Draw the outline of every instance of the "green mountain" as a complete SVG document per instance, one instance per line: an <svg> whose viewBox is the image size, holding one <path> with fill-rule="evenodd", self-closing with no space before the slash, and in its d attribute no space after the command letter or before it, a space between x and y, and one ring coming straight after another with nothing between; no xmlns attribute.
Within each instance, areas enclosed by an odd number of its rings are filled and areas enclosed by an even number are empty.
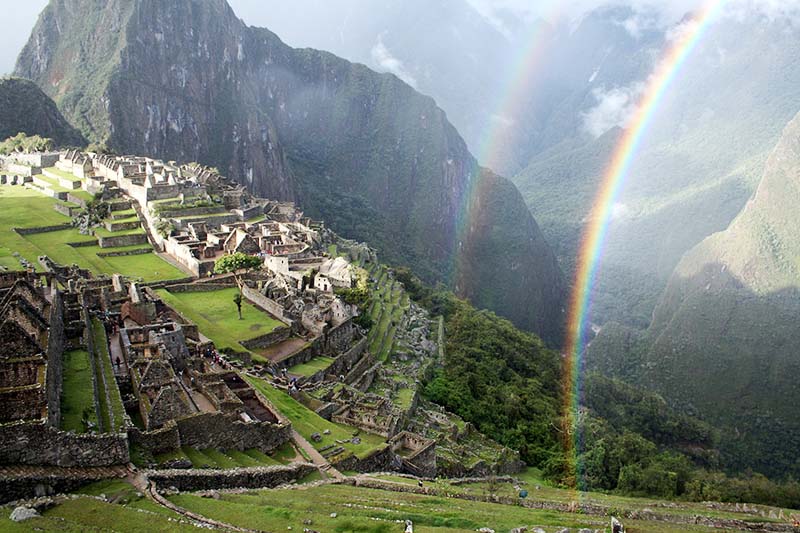
<svg viewBox="0 0 800 533"><path fill-rule="evenodd" d="M24 133L29 136L38 135L42 137L52 139L56 145L65 146L85 146L85 140L77 130L73 128L60 112L53 101L34 83L28 80L16 78L0 78L0 141L20 133Z"/></svg>
<svg viewBox="0 0 800 533"><path fill-rule="evenodd" d="M300 200L310 214L326 219L338 233L371 243L388 261L410 265L427 280L448 283L479 306L488 307L552 341L560 339L564 288L556 261L518 192L509 182L480 169L461 137L432 99L423 96L393 75L378 73L325 52L290 48L269 30L245 26L224 0L135 1L53 0L45 9L18 60L16 72L34 80L90 139L116 150L213 165L265 197ZM471 191L478 191L482 198L475 202ZM504 198L502 209L493 199Z"/></svg>
<svg viewBox="0 0 800 533"><path fill-rule="evenodd" d="M768 160L764 175L754 195L728 228L705 239L682 258L657 305L650 328L641 338L618 327L602 332L591 348L589 358L596 367L647 384L690 412L699 414L722 429L721 449L725 465L732 469L752 468L772 476L799 475L800 422L794 409L800 397L797 379L800 374L800 330L796 327L800 310L800 237L797 230L800 219L800 185L797 178L800 165L800 114L790 122Z"/></svg>

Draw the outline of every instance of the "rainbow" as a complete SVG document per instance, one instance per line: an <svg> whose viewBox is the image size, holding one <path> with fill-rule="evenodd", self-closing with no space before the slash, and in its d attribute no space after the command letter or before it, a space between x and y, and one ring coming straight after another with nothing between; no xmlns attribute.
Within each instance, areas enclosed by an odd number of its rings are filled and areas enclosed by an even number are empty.
<svg viewBox="0 0 800 533"><path fill-rule="evenodd" d="M580 367L591 307L591 292L602 256L613 208L624 185L632 162L661 101L689 56L726 0L708 0L704 6L682 24L680 32L675 38L649 78L636 111L617 145L603 178L588 219L579 252L576 274L568 310L567 336L564 347L566 352L564 426L565 444L568 458L576 468L579 431L575 428L580 398Z"/></svg>

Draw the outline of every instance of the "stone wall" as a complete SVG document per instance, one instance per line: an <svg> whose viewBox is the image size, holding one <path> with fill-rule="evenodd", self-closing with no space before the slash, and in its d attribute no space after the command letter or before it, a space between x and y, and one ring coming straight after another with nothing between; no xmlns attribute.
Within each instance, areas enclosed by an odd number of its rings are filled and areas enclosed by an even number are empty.
<svg viewBox="0 0 800 533"><path fill-rule="evenodd" d="M153 253L153 250L149 248L141 248L143 249L138 249L122 251L110 252L98 252L96 255L99 257L119 257L126 256L143 255Z"/></svg>
<svg viewBox="0 0 800 533"><path fill-rule="evenodd" d="M243 295L249 300L259 307L263 309L291 327L293 325L293 321L285 315L283 306L271 299L266 297L258 291L245 285L242 290Z"/></svg>
<svg viewBox="0 0 800 533"><path fill-rule="evenodd" d="M340 376L348 374L353 367L360 361L367 347L367 337L360 339L351 349L339 356L325 369L321 370L310 376L301 380L301 383L317 383L323 381L326 375ZM286 367L290 367L289 363L283 362L281 364ZM288 359L295 359L294 355ZM302 364L294 362L291 366L295 364Z"/></svg>
<svg viewBox="0 0 800 533"><path fill-rule="evenodd" d="M78 205L85 208L86 206L86 201L82 198L71 193L67 193L66 196L66 200L70 202Z"/></svg>
<svg viewBox="0 0 800 533"><path fill-rule="evenodd" d="M262 488L272 488L300 480L318 469L313 465L308 463L297 463L287 466L280 466L239 468L222 471L218 470L165 470L151 471L147 473L148 479L162 489L174 487L181 491L216 490L243 488L253 489Z"/></svg>
<svg viewBox="0 0 800 533"><path fill-rule="evenodd" d="M136 234L123 235L115 236L99 237L98 241L101 248L107 248L140 245L144 245L148 244L146 233L138 233Z"/></svg>
<svg viewBox="0 0 800 533"><path fill-rule="evenodd" d="M62 388L63 362L63 353L65 349L64 314L62 293L58 291L53 291L50 315L50 331L48 337L46 382L47 390L48 422L52 427L59 427L61 418L60 403Z"/></svg>
<svg viewBox="0 0 800 533"><path fill-rule="evenodd" d="M205 292L210 292L235 287L236 283L231 278L230 282L225 282L224 280L218 283L214 282L202 283L184 283L170 286L168 290L171 293L182 293Z"/></svg>
<svg viewBox="0 0 800 533"><path fill-rule="evenodd" d="M239 341L246 348L250 350L255 350L260 348L264 348L283 342L291 336L292 332L291 328L284 326L279 326L276 329L269 333L246 341Z"/></svg>
<svg viewBox="0 0 800 533"><path fill-rule="evenodd" d="M219 413L202 413L177 420L178 431L180 435L181 445L195 447L200 449L211 448L245 450L255 448L268 454L292 438L292 429L290 424L279 425L263 422L256 422L246 423L234 415Z"/></svg>
<svg viewBox="0 0 800 533"><path fill-rule="evenodd" d="M400 463L397 458L390 445L386 444L362 458L352 455L334 463L334 465L339 471L372 472L379 472L396 470Z"/></svg>
<svg viewBox="0 0 800 533"><path fill-rule="evenodd" d="M320 355L321 351L319 347L322 344L316 340L314 342L300 350L275 363L283 367L288 368L309 362L312 359ZM311 381L311 377L310 377L303 380L304 382Z"/></svg>
<svg viewBox="0 0 800 533"><path fill-rule="evenodd" d="M66 204L60 203L54 203L53 206L54 210L66 216L71 218L75 216L78 212L82 209L78 207L73 207Z"/></svg>
<svg viewBox="0 0 800 533"><path fill-rule="evenodd" d="M177 425L174 421L169 421L164 427L151 431L143 431L135 427L128 428L128 436L131 444L140 446L154 455L176 450L181 447L181 443Z"/></svg>
<svg viewBox="0 0 800 533"><path fill-rule="evenodd" d="M69 467L95 467L128 464L130 460L126 434L77 434L61 431L43 423L18 423L0 426L0 463L10 465L39 465Z"/></svg>
<svg viewBox="0 0 800 533"><path fill-rule="evenodd" d="M124 470L121 466L115 469L104 468L73 470L75 469L54 470L49 469L44 472L35 472L20 474L5 475L5 472L0 473L0 505L16 500L55 495L74 491L92 482L107 479L113 476L121 476Z"/></svg>
<svg viewBox="0 0 800 533"><path fill-rule="evenodd" d="M30 177L35 174L41 174L41 168L39 167L22 164L14 163L7 163L7 168L9 172L21 176Z"/></svg>
<svg viewBox="0 0 800 533"><path fill-rule="evenodd" d="M71 224L67 223L67 224L56 225L50 226L36 227L22 228L14 228L14 231L18 234L22 236L34 234L44 233L64 230L72 228Z"/></svg>

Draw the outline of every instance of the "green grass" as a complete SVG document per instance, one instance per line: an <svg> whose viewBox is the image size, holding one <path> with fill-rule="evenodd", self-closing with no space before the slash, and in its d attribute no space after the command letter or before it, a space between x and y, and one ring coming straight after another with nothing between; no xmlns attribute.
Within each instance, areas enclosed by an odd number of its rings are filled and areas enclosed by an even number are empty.
<svg viewBox="0 0 800 533"><path fill-rule="evenodd" d="M191 461L194 468L218 468L219 466L211 457L192 447L185 446L180 449L186 457Z"/></svg>
<svg viewBox="0 0 800 533"><path fill-rule="evenodd" d="M276 531L291 529L302 530L304 521L311 520L313 529L320 531L335 532L390 533L403 530L402 521L413 520L415 533L438 533L474 531L488 526L498 531L507 531L524 525L547 528L549 532L561 528L601 530L608 527L608 517L594 516L487 503L339 485L328 485L301 490L271 490L255 491L239 494L222 494L220 501L185 493L168 497L172 502L185 508L227 523L252 529ZM714 529L692 526L624 521L631 531L646 531L650 533L707 532Z"/></svg>
<svg viewBox="0 0 800 533"><path fill-rule="evenodd" d="M141 235L146 233L144 229L140 227L132 229L115 231L113 232L109 231L103 227L99 227L95 229L95 234L99 237L112 237L134 235Z"/></svg>
<svg viewBox="0 0 800 533"><path fill-rule="evenodd" d="M287 370L290 374L299 375L305 377L311 376L322 370L328 368L335 360L334 358L323 356L318 356L306 363L295 366Z"/></svg>
<svg viewBox="0 0 800 533"><path fill-rule="evenodd" d="M277 458L277 454L272 454L276 457L272 457L256 449L251 449L244 452L240 452L261 464L268 466L280 465L288 463L288 461L283 461Z"/></svg>
<svg viewBox="0 0 800 533"><path fill-rule="evenodd" d="M114 431L120 430L124 425L124 415L125 411L120 392L116 382L113 369L113 365L109 351L107 338L104 326L97 318L92 320L92 331L97 358L97 362L102 366L102 372L105 378L106 386L111 404L109 407L113 416L113 425L108 426ZM106 395L102 395L104 400Z"/></svg>
<svg viewBox="0 0 800 533"><path fill-rule="evenodd" d="M66 501L44 513L42 517L19 523L12 522L9 518L12 508L0 508L0 531L11 533L39 531L60 531L76 533L90 531L172 531L182 533L195 533L199 530L191 525L170 520L176 516L160 507L156 510L151 502L141 499L127 506L106 503L92 498L80 498ZM149 512L142 512L137 509L143 509Z"/></svg>
<svg viewBox="0 0 800 533"><path fill-rule="evenodd" d="M314 433L319 433L323 440L319 443L312 443L315 447L320 448L330 444L336 444L335 440L346 440L352 438L356 428L334 423L324 419L289 396L261 379L244 376L248 382L278 408L280 412L290 420L295 430L311 442L309 437ZM348 443L340 445L361 458L381 446L385 443L385 438L362 431L358 434L362 442L357 445ZM327 429L331 431L330 436L322 433Z"/></svg>
<svg viewBox="0 0 800 533"><path fill-rule="evenodd" d="M221 468L226 469L235 468L241 466L240 464L230 457L224 453L218 450L209 448L209 449L200 450L200 452L208 457Z"/></svg>
<svg viewBox="0 0 800 533"><path fill-rule="evenodd" d="M77 182L82 180L80 178L69 172L64 171L56 167L51 167L44 169L65 179ZM43 177L47 178L44 175Z"/></svg>
<svg viewBox="0 0 800 533"><path fill-rule="evenodd" d="M238 342L252 339L271 332L283 324L245 300L242 306L243 320L239 320L233 298L237 294L238 288L232 288L208 292L184 293L171 293L166 290L157 291L161 298L185 317L197 324L201 333L212 340L219 350L246 351Z"/></svg>
<svg viewBox="0 0 800 533"><path fill-rule="evenodd" d="M129 247L102 249L98 246L72 248L66 243L93 241L94 237L82 235L76 229L72 229L22 236L13 231L12 227L38 227L68 224L70 219L54 210L53 206L57 201L42 194L22 187L1 186L0 194L0 264L13 269L20 269L19 261L11 255L16 252L33 264L38 266L38 257L45 254L60 264L69 265L76 264L97 274L110 274L118 273L134 278L140 278L147 282L185 278L186 274L154 254L101 258L96 253L139 249L141 245Z"/></svg>
<svg viewBox="0 0 800 533"><path fill-rule="evenodd" d="M63 372L63 385L61 401L61 428L65 430L73 430L79 433L83 433L82 414L85 409L89 409L89 420L95 424L97 423L94 400L94 391L92 377L92 371L88 352L84 350L72 350L64 353Z"/></svg>

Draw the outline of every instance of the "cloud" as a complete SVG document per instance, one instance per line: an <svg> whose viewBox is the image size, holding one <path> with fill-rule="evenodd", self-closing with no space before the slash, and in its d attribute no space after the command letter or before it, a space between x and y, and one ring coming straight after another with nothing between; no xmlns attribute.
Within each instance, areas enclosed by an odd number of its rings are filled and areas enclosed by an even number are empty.
<svg viewBox="0 0 800 533"><path fill-rule="evenodd" d="M639 99L645 87L644 83L638 82L626 87L615 87L608 90L604 87L596 88L591 92L597 104L587 112L582 114L584 129L594 137L598 137L615 127L626 127L636 110Z"/></svg>
<svg viewBox="0 0 800 533"><path fill-rule="evenodd" d="M378 40L371 50L371 57L380 70L392 73L412 87L417 88L417 82L413 75L407 71L402 61L393 55L384 44L381 35Z"/></svg>

